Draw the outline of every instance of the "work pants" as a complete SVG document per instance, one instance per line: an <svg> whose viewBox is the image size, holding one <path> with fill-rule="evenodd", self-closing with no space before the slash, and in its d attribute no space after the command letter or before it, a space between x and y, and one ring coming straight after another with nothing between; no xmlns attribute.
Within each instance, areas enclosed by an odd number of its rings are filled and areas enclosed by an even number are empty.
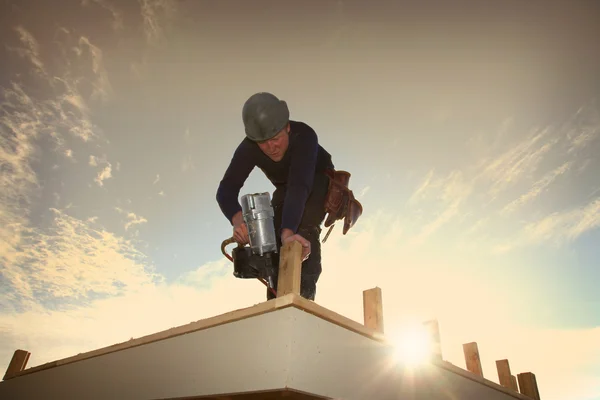
<svg viewBox="0 0 600 400"><path fill-rule="evenodd" d="M316 285L322 271L321 258L321 244L320 239L321 229L321 225L325 217L325 202L327 194L329 182L329 178L323 173L316 173L312 189L307 200L300 224L297 233L306 239L311 243L311 253L308 259L302 263L300 290L300 295L305 298L314 301L316 294ZM278 248L281 252L281 227L283 206L287 187L283 186L277 188L273 195L272 203L275 215L274 219ZM269 300L275 297L270 290L267 289L267 299ZM274 277L274 287L276 292L277 289L278 273Z"/></svg>

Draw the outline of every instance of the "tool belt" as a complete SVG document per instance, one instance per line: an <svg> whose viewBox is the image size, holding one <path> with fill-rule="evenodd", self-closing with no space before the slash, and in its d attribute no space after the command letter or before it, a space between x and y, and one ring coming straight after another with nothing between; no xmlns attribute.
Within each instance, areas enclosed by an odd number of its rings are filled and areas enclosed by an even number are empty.
<svg viewBox="0 0 600 400"><path fill-rule="evenodd" d="M329 169L324 172L329 178L329 183L328 192L326 196L325 204L326 218L324 222L325 227L331 227L323 242L325 242L336 221L340 220L344 220L343 232L344 236L348 231L356 222L361 215L363 210L361 203L353 196L353 191L349 189L348 185L351 174L346 171L337 171L334 169Z"/></svg>

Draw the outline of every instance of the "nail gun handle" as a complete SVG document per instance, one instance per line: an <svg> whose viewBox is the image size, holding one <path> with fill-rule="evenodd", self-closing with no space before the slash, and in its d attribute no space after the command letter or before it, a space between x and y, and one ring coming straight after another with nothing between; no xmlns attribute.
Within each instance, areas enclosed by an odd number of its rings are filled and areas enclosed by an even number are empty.
<svg viewBox="0 0 600 400"><path fill-rule="evenodd" d="M224 256L232 262L234 261L232 257L226 252L226 246L228 246L228 245L236 242L233 236L223 241L221 245L221 250Z"/></svg>

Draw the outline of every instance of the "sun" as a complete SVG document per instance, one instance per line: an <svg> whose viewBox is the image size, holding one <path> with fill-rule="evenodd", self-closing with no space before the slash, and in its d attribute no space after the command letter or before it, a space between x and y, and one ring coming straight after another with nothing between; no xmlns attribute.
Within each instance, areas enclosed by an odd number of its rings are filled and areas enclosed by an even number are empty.
<svg viewBox="0 0 600 400"><path fill-rule="evenodd" d="M421 324L413 324L403 328L398 334L394 342L395 358L398 362L407 366L414 367L427 363L430 359L432 348L429 331Z"/></svg>

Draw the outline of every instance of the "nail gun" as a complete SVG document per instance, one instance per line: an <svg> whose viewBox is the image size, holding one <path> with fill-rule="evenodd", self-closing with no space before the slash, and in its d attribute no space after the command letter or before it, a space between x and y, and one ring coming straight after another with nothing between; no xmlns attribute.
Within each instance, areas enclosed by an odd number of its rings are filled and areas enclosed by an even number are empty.
<svg viewBox="0 0 600 400"><path fill-rule="evenodd" d="M231 255L227 254L225 247L235 241L233 237L222 242L221 251L233 264L233 274L236 278L247 279L257 278L264 284L276 295L274 288L274 277L279 266L278 250L274 225L274 211L271 204L271 198L268 192L248 194L241 197L242 215L248 230L249 246L239 245L234 248Z"/></svg>

